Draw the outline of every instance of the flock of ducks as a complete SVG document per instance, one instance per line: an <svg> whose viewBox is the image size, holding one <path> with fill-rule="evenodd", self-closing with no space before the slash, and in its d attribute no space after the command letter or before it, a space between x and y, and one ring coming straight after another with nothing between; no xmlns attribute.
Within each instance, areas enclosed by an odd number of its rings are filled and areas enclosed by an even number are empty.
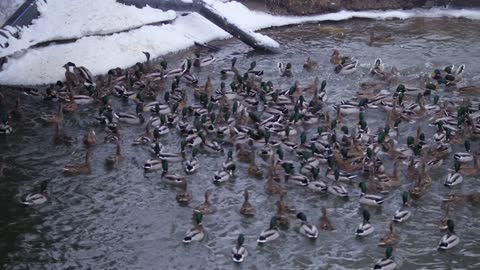
<svg viewBox="0 0 480 270"><path fill-rule="evenodd" d="M358 200L363 218L354 232L357 237L366 237L374 232L369 209L380 207L386 199L384 195L403 185L411 186L409 190L403 191L399 208L392 215L389 233L380 239L378 245L386 247L385 257L376 262L373 269L393 269L398 266L392 256L393 248L401 239L394 229L394 225L406 222L413 216L409 199L418 200L428 192L433 182L429 174L430 170L441 170L445 160L453 159L454 167L443 182L447 189L454 188L464 182L464 176L476 176L480 174L477 152L471 150L470 141L480 137L480 103L464 99L440 97L443 93L452 92L458 96L480 92L480 87L461 85L466 66L450 66L433 71L432 75L420 77L420 88L409 87L399 83L399 72L395 67L387 68L381 59L376 59L370 70L371 81L360 84L359 91L354 98L333 104L328 102L327 82L317 78L309 85L297 81L288 89L277 89L272 81L266 81L254 61L245 71L238 68L236 57L220 72L222 83L216 87L210 78L201 85L194 72L215 62L214 56L201 57L210 47L202 46L192 59L185 59L178 68L173 68L164 60L153 62L145 51L146 61L128 69L113 69L103 76L94 77L88 69L70 62L65 65L65 81L50 85L44 94L35 89L25 90L24 95L58 103L58 111L52 114L42 113L39 119L55 127L54 144L71 144L76 141L63 131L64 113L68 114L89 103L99 109L92 117L97 124L105 127L104 141L117 145L116 151L105 160L106 165L113 168L123 161L122 142L130 140L133 145L142 146L152 154L143 167L146 173L161 171L161 181L177 188L176 200L181 205L188 205L193 197L188 188L188 176L197 173L202 164L199 155L226 156L225 160L211 178L213 183L220 185L235 178L240 163L248 163L247 174L253 178L265 179L265 192L279 197L276 214L270 220L267 228L259 233L257 243L263 245L282 237L281 229L289 229L292 213L298 220L297 232L309 239L318 239L319 230L331 231L336 230L323 207L320 222L313 221L285 200L287 191L293 186L343 199L353 198L351 188L356 181L360 193ZM440 224L440 229L447 231L438 244L438 250L452 249L460 242L450 210L457 203L480 203L479 193L464 194L451 192L445 199L446 213ZM216 209L211 201L211 191L206 191L204 202L194 208L193 227L186 232L183 243L203 240L206 231L202 224L204 217L215 213ZM86 147L84 162L64 165L63 172L67 175L91 174L91 154L98 141L96 133L92 130L85 134L83 142ZM14 108L8 111L1 96L0 133L14 133L14 121L20 121L22 115L18 99ZM330 61L336 74L346 75L357 72L358 61L334 49ZM39 205L48 201L47 184L45 180L38 191L21 197L24 205ZM414 135L401 136L400 125L414 124L421 121L427 122L436 130L431 139L424 134L425 126L419 125ZM234 262L243 262L249 253L244 246L245 236L240 234L230 256ZM377 129L370 128L366 115L369 110L387 115L385 124ZM250 218L256 215L255 207L249 200L250 191L244 190L244 203L238 208L241 215ZM122 138L122 130L132 125L143 125L146 131L135 138ZM182 138L178 151L162 143L162 138L169 133L179 134ZM280 77L295 77L294 69L291 63L278 63ZM134 110L130 112L119 111L113 104L113 99L133 105ZM315 70L319 64L309 57L302 68L309 72ZM169 171L170 163L181 163L185 173ZM452 154L452 145L464 144L465 151ZM406 180L400 177L399 166L406 166ZM394 164L392 172L387 172L384 164L389 161Z"/></svg>

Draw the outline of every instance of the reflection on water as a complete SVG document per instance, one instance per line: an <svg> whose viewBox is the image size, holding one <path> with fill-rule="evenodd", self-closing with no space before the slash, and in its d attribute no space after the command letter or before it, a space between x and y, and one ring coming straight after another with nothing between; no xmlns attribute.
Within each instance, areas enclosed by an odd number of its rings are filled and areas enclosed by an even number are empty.
<svg viewBox="0 0 480 270"><path fill-rule="evenodd" d="M142 165L150 157L146 149L130 146L130 142L145 131L139 126L121 127L125 157L118 169L110 171L103 166L103 159L115 151L115 145L101 143L94 148L92 175L65 178L60 169L67 163L83 160L85 150L81 141L86 130L93 127L101 140L106 133L102 127L92 125L95 107L84 106L75 114L66 116L66 132L78 140L73 146L53 146L50 142L54 129L37 123L38 111L55 111L55 105L24 100L26 120L16 126L14 135L0 137L0 153L3 160L16 170L6 170L6 176L0 183L2 216L0 220L1 266L6 269L225 269L233 267L229 253L239 232L244 233L250 255L242 266L246 269L367 269L384 254L384 249L377 247L378 239L387 232L389 220L401 201L399 194L410 186L410 180L402 176L403 187L389 194L381 210L372 210L372 222L376 229L374 235L361 240L355 239L353 230L361 220L357 197L358 193L355 183L348 188L354 193L347 202L325 195L320 196L300 188L292 188L287 197L312 220L318 220L322 206L326 207L336 228L335 232L321 232L317 242L309 242L293 230L283 231L280 240L262 247L256 245L255 239L274 213L277 198L264 194L265 181L252 179L246 175L247 164L239 163L235 180L220 187L212 185L211 177L225 158L200 154L201 170L187 179L194 196L192 207L201 203L205 189L213 190L213 202L218 210L214 215L205 216L204 220L207 236L203 242L186 245L181 243L184 233L191 225L191 207L178 207L175 198L175 189L161 183L159 173L144 174ZM437 67L465 63L467 67L466 82L480 85L480 66L474 56L480 55L480 22L461 19L417 19L405 21L378 21L356 20L333 24L307 25L267 30L267 33L284 45L284 51L276 55L254 53L234 39L218 43L223 49L216 54L217 64L203 69L199 74L200 82L204 82L208 75L217 74L234 54L239 58L238 64L243 70L255 59L259 68L265 70L264 78L273 80L275 85L285 89L298 80L305 86L317 76L328 81L327 91L331 103L350 97L358 90L359 83L368 79L368 69L376 57L381 57L388 66L396 65L402 73L401 81L412 86L417 86L419 73L426 73ZM470 206L457 207L453 214L461 244L451 252L439 253L435 248L442 234L438 229L438 222L442 215L439 199L449 191L443 186L446 169L431 172L434 182L430 192L419 201L413 202L413 218L396 228L402 239L394 252L401 269L478 269L480 264L477 258L480 254L478 209ZM39 207L23 208L18 203L19 197L46 179L50 181L51 201ZM357 58L361 64L359 70L351 76L337 76L328 60L333 48ZM241 217L238 212L243 199L241 192L246 188L253 190L251 201L257 208L257 216L251 220ZM377 33L393 33L394 42L380 46L367 47L368 33L373 30ZM279 77L275 66L278 61L292 63L295 68L295 77L291 79ZM176 152L180 141L178 134L172 132L161 141ZM310 74L301 69L307 55L319 62L319 68ZM372 126L383 125L384 117L376 111L368 111L367 118ZM476 190L476 179L468 176L459 189L465 191ZM404 124L402 132L412 134L418 124ZM340 28L343 34L338 36L338 31L320 31L323 26ZM184 54L168 56L172 64L180 61ZM116 103L118 110L133 110L131 105ZM171 164L171 171L184 172L179 164ZM451 168L450 159L445 166ZM218 76L214 76L217 85Z"/></svg>

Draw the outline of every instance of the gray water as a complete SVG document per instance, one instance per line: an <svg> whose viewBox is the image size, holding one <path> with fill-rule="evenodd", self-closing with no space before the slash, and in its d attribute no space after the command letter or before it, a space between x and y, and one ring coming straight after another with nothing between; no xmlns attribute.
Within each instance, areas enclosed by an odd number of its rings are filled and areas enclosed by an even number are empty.
<svg viewBox="0 0 480 270"><path fill-rule="evenodd" d="M23 98L24 122L14 124L14 134L0 137L0 153L3 161L13 168L5 171L6 176L0 180L0 202L2 211L0 222L0 268L9 269L271 269L370 269L376 260L384 256L384 249L377 246L378 240L387 233L389 221L401 202L401 192L410 188L412 181L403 175L402 187L390 193L381 209L371 211L375 233L363 239L355 239L354 230L361 221L356 184L349 186L351 197L347 202L327 195L319 195L298 187L289 188L288 199L311 220L317 222L321 207L326 207L336 228L335 232L322 232L315 242L308 241L292 229L281 232L281 238L262 247L257 246L256 239L274 214L277 197L268 195L264 191L265 180L256 180L246 175L247 164L239 163L235 180L221 186L212 185L212 175L222 164L224 157L200 154L201 169L195 174L187 177L194 198L189 207L179 207L175 200L175 189L162 183L159 173L144 174L142 166L150 156L146 148L131 146L131 141L145 131L139 126L121 126L122 144L125 158L117 169L106 170L103 159L115 151L115 145L102 143L105 132L103 127L92 124L95 106L83 106L75 113L66 116L65 131L78 140L71 146L56 146L52 144L53 128L38 123L38 111L54 112L57 106ZM359 83L369 80L368 69L376 57L381 57L387 66L396 66L402 73L400 81L417 87L419 75L450 64L466 64L467 70L464 81L468 84L480 84L478 57L480 53L480 22L461 19L417 19L385 21L354 20L332 24L295 26L264 31L284 46L282 53L274 55L251 52L249 48L234 39L215 43L223 49L215 55L218 62L199 71L198 76L202 84L210 74L218 87L220 69L227 66L231 57L237 56L239 67L245 69L255 59L259 68L265 70L264 78L285 90L298 79L304 87L317 76L328 81L329 104L352 96L358 89ZM437 252L436 247L444 233L439 231L438 224L443 215L440 199L450 191L442 185L451 160L444 167L431 172L434 182L428 194L412 204L413 217L395 228L401 239L393 254L402 269L480 269L480 251L479 208L467 205L456 206L453 216L461 244L449 252ZM202 242L185 245L181 242L186 230L190 228L192 208L203 202L203 194L207 189L212 191L212 200L218 212L203 217L207 236ZM64 164L83 161L85 150L81 138L90 127L96 131L100 142L93 150L91 175L67 177L62 174ZM335 75L329 57L333 48L357 58L362 64L355 74L345 76ZM50 201L37 207L22 207L18 202L21 196L33 189L43 180L49 180ZM240 231L246 235L246 246L250 253L243 265L234 265L230 257L230 251ZM243 218L238 211L243 200L242 191L246 188L252 190L251 202L258 208L255 218ZM377 33L393 33L394 41L386 45L367 47L368 34L372 29ZM295 78L280 78L275 66L278 61L292 63L295 69ZM180 137L173 130L161 141L174 152L179 150ZM373 110L366 113L369 125L384 124L384 114ZM467 192L479 189L476 177L468 177L458 189ZM319 62L319 67L312 73L301 70L307 55ZM421 123L401 125L404 134L413 134L419 124L430 134L434 130ZM338 38L333 34L319 29L323 26L343 28L346 37ZM191 50L166 57L172 64L179 63L182 58L191 56ZM133 106L114 102L116 110L133 111ZM171 164L171 170L183 174L181 164ZM13 100L12 91L2 89L9 99ZM353 116L347 123L353 126L357 118ZM297 221L292 217L291 223L295 228ZM473 142L473 150L478 150L478 144ZM260 167L265 164L257 158ZM453 151L462 150L457 145Z"/></svg>

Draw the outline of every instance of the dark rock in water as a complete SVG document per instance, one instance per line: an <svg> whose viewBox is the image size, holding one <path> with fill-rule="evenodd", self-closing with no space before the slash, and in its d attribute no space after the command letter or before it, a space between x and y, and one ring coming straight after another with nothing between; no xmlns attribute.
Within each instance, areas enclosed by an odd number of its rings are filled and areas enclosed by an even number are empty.
<svg viewBox="0 0 480 270"><path fill-rule="evenodd" d="M301 15L305 15L339 11L340 10L375 10L398 9L407 9L423 7L441 6L462 7L480 7L480 1L462 0L255 0L258 2L264 2L266 6L275 11L283 11L290 14Z"/></svg>

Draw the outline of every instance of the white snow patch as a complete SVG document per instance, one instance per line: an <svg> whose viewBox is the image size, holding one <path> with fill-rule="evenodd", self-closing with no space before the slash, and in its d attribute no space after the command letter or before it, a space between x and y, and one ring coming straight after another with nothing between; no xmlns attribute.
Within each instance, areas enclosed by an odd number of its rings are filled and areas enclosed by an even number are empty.
<svg viewBox="0 0 480 270"><path fill-rule="evenodd" d="M165 20L173 20L176 16L175 11L170 11L164 12L158 9L154 9L148 6L141 9L132 6L128 6L118 3L114 0L49 0L46 2L39 0L37 6L40 16L36 19L32 21L32 25L22 28L19 40L11 37L8 41L10 46L0 51L0 56L9 55L29 47L35 44L52 40L77 38L94 34L107 34L141 26L147 24Z"/></svg>
<svg viewBox="0 0 480 270"><path fill-rule="evenodd" d="M173 24L160 26L145 26L133 31L101 37L92 36L82 38L73 43L28 50L25 54L11 58L8 63L4 65L4 71L0 73L0 84L14 85L51 83L64 78L64 72L61 67L67 62L71 61L79 65L88 67L95 75L106 73L109 69L117 67L125 68L145 59L141 51L149 51L153 58L192 46L194 42L207 42L212 40L229 38L230 35L198 14L194 13L186 16L177 18ZM401 10L383 11L342 11L334 13L303 17L291 16L276 16L262 12L251 11L243 5L237 2L225 2L207 0L222 15L238 26L249 31L253 31L264 28L317 21L337 21L355 18L366 18L383 20L392 19L405 19L417 17L460 17L478 20L480 16L480 10L417 9L406 11ZM80 22L66 27L57 27L65 23L55 20L55 27L51 26L46 28L64 28L58 30L56 38L61 36L68 31L80 36L86 33L81 29L88 29L87 33L97 33L103 31L111 18L102 15L105 11L97 13L97 17L89 17L92 22L83 22L83 11L71 14L72 20ZM264 44L273 46L277 44L274 40L260 34L251 32ZM112 5L118 7L119 4L112 4L112 0L85 0L83 1L95 1L97 9L99 2L108 1L110 5L99 4L105 9L112 10ZM122 16L128 21L128 13L115 18L117 29L125 26L124 22L120 22ZM138 13L141 18L144 11L133 8L130 13ZM158 19L153 13L158 12L149 8L145 10L152 13L153 19ZM56 10L47 11L44 16L58 16L48 14ZM36 28L39 36L43 35L40 28ZM44 19L40 18L38 24L45 24ZM86 23L90 27L82 28L82 23ZM88 5L81 5L90 10ZM95 25L103 26L95 29Z"/></svg>

